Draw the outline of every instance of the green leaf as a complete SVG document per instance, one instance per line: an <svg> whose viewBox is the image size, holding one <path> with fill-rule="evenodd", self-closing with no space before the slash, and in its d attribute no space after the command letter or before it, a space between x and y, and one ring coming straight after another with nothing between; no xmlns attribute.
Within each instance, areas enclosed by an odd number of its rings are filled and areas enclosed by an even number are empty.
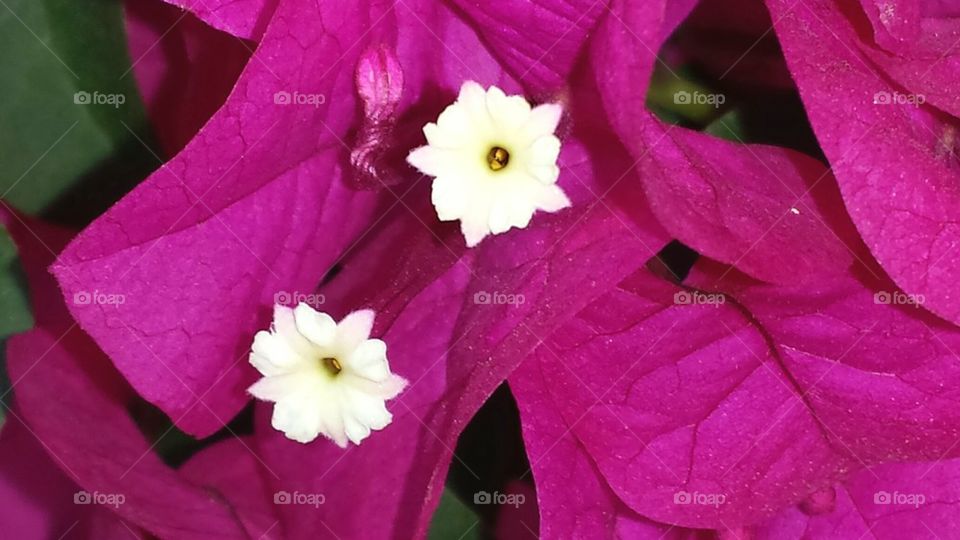
<svg viewBox="0 0 960 540"><path fill-rule="evenodd" d="M30 307L25 276L20 265L15 244L5 228L0 225L0 307L0 340L12 334L26 331L34 325Z"/></svg>
<svg viewBox="0 0 960 540"><path fill-rule="evenodd" d="M0 402L6 407L11 401L10 382L6 367L6 338L13 334L25 331L31 328L34 322L30 306L25 275L18 259L16 246L5 228L0 224ZM5 420L5 408L0 408L0 427Z"/></svg>
<svg viewBox="0 0 960 540"><path fill-rule="evenodd" d="M449 490L445 489L441 497L440 503L433 517L428 535L429 540L459 539L464 540L479 540L481 536L479 526L480 518L464 503Z"/></svg>
<svg viewBox="0 0 960 540"><path fill-rule="evenodd" d="M12 405L13 397L11 383L7 370L6 355L6 340L0 340L0 405L0 427L2 427L6 419L6 411Z"/></svg>
<svg viewBox="0 0 960 540"><path fill-rule="evenodd" d="M80 5L74 0L3 0L0 9L0 137L0 197L28 214L43 214L60 222L83 223L96 216L157 166L155 160L137 137L149 142L147 117L134 82L126 44L121 0L86 0Z"/></svg>
<svg viewBox="0 0 960 540"><path fill-rule="evenodd" d="M681 68L669 69L658 63L651 78L651 84L648 90L646 103L648 108L664 121L673 124L690 124L694 126L705 126L718 117L727 101L727 96L695 81L692 74L687 70Z"/></svg>
<svg viewBox="0 0 960 540"><path fill-rule="evenodd" d="M744 132L744 128L740 113L737 109L732 109L719 118L710 123L704 130L705 132L720 138L735 142L741 143L745 142L746 136Z"/></svg>

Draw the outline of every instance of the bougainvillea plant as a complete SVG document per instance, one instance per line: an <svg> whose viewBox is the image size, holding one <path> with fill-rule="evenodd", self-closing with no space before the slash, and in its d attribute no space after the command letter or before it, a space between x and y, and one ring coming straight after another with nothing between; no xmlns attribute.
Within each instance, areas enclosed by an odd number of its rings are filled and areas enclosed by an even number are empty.
<svg viewBox="0 0 960 540"><path fill-rule="evenodd" d="M957 145L960 9L939 1L723 0L399 0L395 2L344 0L107 0L75 21L62 0L5 5L10 41L26 40L33 50L1 52L10 98L0 199L4 359L0 529L18 538L890 538L948 538L960 525L960 291L957 287L960 202Z"/></svg>

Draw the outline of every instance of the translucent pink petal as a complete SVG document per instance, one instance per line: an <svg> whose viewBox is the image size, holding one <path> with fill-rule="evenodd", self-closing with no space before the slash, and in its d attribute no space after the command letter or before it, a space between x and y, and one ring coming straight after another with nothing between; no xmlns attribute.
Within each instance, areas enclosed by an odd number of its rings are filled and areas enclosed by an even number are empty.
<svg viewBox="0 0 960 540"><path fill-rule="evenodd" d="M341 10L329 3L321 15L312 1L285 2L228 101L185 150L83 231L61 256L53 268L69 301L79 294L119 294L123 303L69 303L73 314L141 395L165 411L184 431L205 436L222 427L249 398L244 391L256 376L245 360L254 332L265 327L277 294L310 294L338 255L365 229L377 201L374 193L350 191L344 184L341 140L354 119L356 103L351 74L358 50L340 51L340 43L355 39L373 14L348 1ZM327 105L320 107L286 102L278 97L296 93L328 96ZM312 36L302 48L292 36Z"/></svg>
<svg viewBox="0 0 960 540"><path fill-rule="evenodd" d="M270 17L278 4L278 0L164 0L183 9L188 10L211 26L240 38L260 41Z"/></svg>
<svg viewBox="0 0 960 540"><path fill-rule="evenodd" d="M549 539L622 536L641 539L678 539L686 537L682 528L672 527L647 520L626 506L611 490L584 447L571 432L559 411L555 396L548 389L538 361L534 359L523 363L510 377L510 387L520 410L525 446L535 482L540 514L541 537Z"/></svg>
<svg viewBox="0 0 960 540"><path fill-rule="evenodd" d="M15 221L10 230L20 246L29 280L37 327L9 340L7 352L7 367L14 386L17 421L25 423L51 459L90 495L100 494L116 514L158 536L185 538L208 538L212 535L237 536L246 534L229 506L210 497L207 491L181 478L177 472L162 462L129 414L127 408L134 395L97 347L71 320L59 296L55 281L46 271L46 266L65 242L63 234L37 223ZM112 535L119 529L108 521L99 523Z"/></svg>
<svg viewBox="0 0 960 540"><path fill-rule="evenodd" d="M771 146L739 144L682 128L662 124L650 113L631 123L635 152L641 156L641 176L654 213L674 236L700 253L733 265L756 278L776 283L796 283L800 280L815 280L824 275L845 273L854 260L854 252L860 248L860 242L846 216L831 174L820 162L797 152Z"/></svg>
<svg viewBox="0 0 960 540"><path fill-rule="evenodd" d="M164 156L172 156L179 152L224 102L253 50L254 46L208 26L193 15L164 2L128 0L125 5L127 40L134 76L150 117L152 132L156 135Z"/></svg>
<svg viewBox="0 0 960 540"><path fill-rule="evenodd" d="M947 537L960 526L960 511L957 507L960 496L960 461L954 459L932 462L882 465L858 472L835 489L835 503L823 512L808 512L801 507L788 509L770 521L756 528L754 535L759 540L813 538L853 538L868 537L880 540L894 540L904 538Z"/></svg>
<svg viewBox="0 0 960 540"><path fill-rule="evenodd" d="M898 285L908 292L926 297L924 307L953 322L960 322L960 298L954 289L960 275L956 254L960 244L960 228L955 220L960 212L960 167L956 158L957 120L929 105L916 106L918 95L926 95L926 87L902 87L890 81L890 74L861 51L865 20L840 12L834 2L821 0L793 3L787 0L769 0L767 4L776 23L776 30L811 123L836 176L849 213L873 254ZM954 77L933 79L937 65L925 60L933 84L944 90L956 86Z"/></svg>

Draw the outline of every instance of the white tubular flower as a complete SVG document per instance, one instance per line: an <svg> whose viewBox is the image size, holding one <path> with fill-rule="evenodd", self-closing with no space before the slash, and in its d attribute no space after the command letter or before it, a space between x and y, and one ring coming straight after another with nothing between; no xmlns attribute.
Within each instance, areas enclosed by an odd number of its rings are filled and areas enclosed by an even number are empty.
<svg viewBox="0 0 960 540"><path fill-rule="evenodd" d="M428 144L413 150L406 160L423 173L433 177L432 202L441 221L460 220L462 232L469 247L476 246L486 235L504 233L512 227L525 228L536 210L555 212L570 205L570 201L557 184L559 169L556 163L560 149L560 141L554 134L563 109L557 104L544 104L534 108L521 96L508 96L494 85L485 91L478 83L470 81L463 84L457 100L443 111L435 123L428 123L423 129Z"/></svg>
<svg viewBox="0 0 960 540"><path fill-rule="evenodd" d="M395 398L405 387L408 381L391 373L386 354L386 344L380 339L369 339L375 315L370 309L353 312L337 323L328 315L301 303L294 309L279 305L275 306L273 323L270 330L256 333L249 361L264 377L250 387L248 392L257 398L275 403L271 425L296 442L309 443L321 433L344 449L349 441L359 445L374 430L384 429L393 420L385 405L385 400Z"/></svg>

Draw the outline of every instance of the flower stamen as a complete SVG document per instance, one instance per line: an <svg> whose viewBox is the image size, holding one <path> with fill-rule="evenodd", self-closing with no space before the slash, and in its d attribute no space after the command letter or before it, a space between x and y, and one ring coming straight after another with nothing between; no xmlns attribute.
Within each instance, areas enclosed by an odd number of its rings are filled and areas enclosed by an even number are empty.
<svg viewBox="0 0 960 540"><path fill-rule="evenodd" d="M493 146L490 150L487 156L487 163L491 170L498 171L506 167L509 162L510 156L509 152L505 149L499 146Z"/></svg>
<svg viewBox="0 0 960 540"><path fill-rule="evenodd" d="M304 302L293 308L278 304L274 306L273 322L268 330L256 332L249 359L250 363L264 376L247 390L258 399L274 403L271 425L290 439L302 443L309 443L322 434L344 449L351 442L358 445L374 431L385 429L392 421L393 417L386 407L386 401L395 398L405 387L408 381L391 372L386 355L386 342L370 337L375 315L372 310L366 309L352 312L338 322L327 314L315 310Z"/></svg>
<svg viewBox="0 0 960 540"><path fill-rule="evenodd" d="M321 362L323 366L331 376L335 376L339 374L343 369L340 363L337 358L331 357L322 358Z"/></svg>
<svg viewBox="0 0 960 540"><path fill-rule="evenodd" d="M457 99L438 116L436 122L427 123L423 129L427 144L412 150L406 160L425 175L433 177L431 200L440 221L459 221L467 247L474 247L488 235L505 233L512 228L526 228L536 212L556 212L571 205L571 201L557 183L560 171L558 164L561 142L555 133L562 114L561 105L548 103L533 107L523 96L506 94L495 85L485 89L476 82L468 81L462 85Z"/></svg>

